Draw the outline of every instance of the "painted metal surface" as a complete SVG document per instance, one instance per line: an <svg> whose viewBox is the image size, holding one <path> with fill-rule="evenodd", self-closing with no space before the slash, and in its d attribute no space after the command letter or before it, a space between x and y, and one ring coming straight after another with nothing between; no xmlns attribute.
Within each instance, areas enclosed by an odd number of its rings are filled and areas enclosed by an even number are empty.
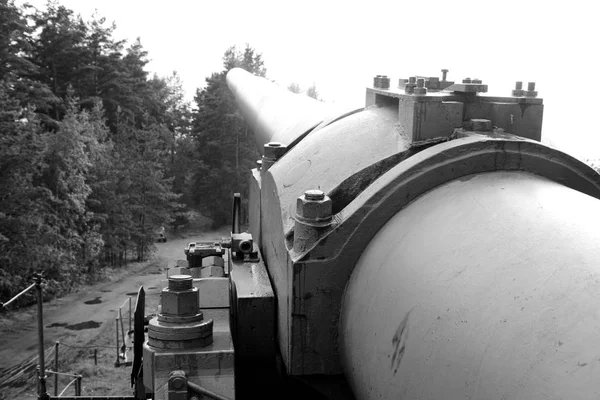
<svg viewBox="0 0 600 400"><path fill-rule="evenodd" d="M336 111L330 106L304 95L295 94L263 78L255 76L240 68L235 68L227 73L227 83L234 95L242 115L253 131L258 151L262 154L264 144L274 141L282 143L286 145L292 143L300 136L311 130Z"/></svg>
<svg viewBox="0 0 600 400"><path fill-rule="evenodd" d="M397 109L393 107L370 108L353 114L311 133L294 147L263 176L263 185L267 185L263 192L269 191L273 184L277 187L279 207L286 234L293 228L296 211L296 200L307 190L318 189L328 194L345 180L357 172L394 154L408 150L410 142L408 137L399 133L397 125ZM274 207L263 202L262 206L268 209Z"/></svg>
<svg viewBox="0 0 600 400"><path fill-rule="evenodd" d="M465 176L429 191L400 211L374 236L358 261L347 287L340 318L339 345L344 371L357 399L591 399L600 396L600 381L597 377L600 355L598 336L600 329L600 201L594 198L542 177L522 172L492 172Z"/></svg>
<svg viewBox="0 0 600 400"><path fill-rule="evenodd" d="M231 299L233 320L232 327L236 338L237 354L240 359L265 360L273 360L275 352L275 298L264 261L252 262L244 262L244 260L230 257L230 279L232 290ZM256 243L253 247L261 257Z"/></svg>
<svg viewBox="0 0 600 400"><path fill-rule="evenodd" d="M278 194L287 189L273 184L268 173L263 181L263 211L262 228L267 262L278 301L278 335L279 345L289 374L297 375L312 374L331 374L340 372L337 342L337 327L342 295L348 279L361 253L381 227L401 209L431 189L448 182L475 173L498 171L526 171L541 175L577 190L600 198L600 177L588 166L565 154L537 142L505 134L480 134L464 132L462 137L427 148L400 163L381 175L334 216L331 229L316 241L312 247L301 253L295 253L288 236L282 235L284 222L277 212L281 198ZM337 199L332 193L332 201L335 207ZM339 171L332 165L329 170ZM266 214L265 209L273 210Z"/></svg>

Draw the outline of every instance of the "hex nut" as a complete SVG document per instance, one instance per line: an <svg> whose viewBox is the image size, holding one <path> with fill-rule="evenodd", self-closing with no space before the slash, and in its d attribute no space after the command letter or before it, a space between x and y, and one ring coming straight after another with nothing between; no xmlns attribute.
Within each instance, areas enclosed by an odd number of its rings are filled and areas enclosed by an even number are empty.
<svg viewBox="0 0 600 400"><path fill-rule="evenodd" d="M198 290L197 288L181 291L173 291L166 288L162 290L161 309L161 313L168 315L176 315L180 316L185 315L193 315L198 313L199 304Z"/></svg>
<svg viewBox="0 0 600 400"><path fill-rule="evenodd" d="M191 275L190 269L186 267L182 267L178 266L174 267L167 270L167 278L170 277L174 275Z"/></svg>
<svg viewBox="0 0 600 400"><path fill-rule="evenodd" d="M224 268L221 266L209 266L201 269L200 278L217 277L224 277Z"/></svg>
<svg viewBox="0 0 600 400"><path fill-rule="evenodd" d="M306 199L306 195L302 195L297 199L296 212L297 216L308 221L326 221L331 219L332 213L332 200L326 195L323 200L310 200Z"/></svg>
<svg viewBox="0 0 600 400"><path fill-rule="evenodd" d="M223 267L224 265L224 260L222 257L216 256L209 256L202 259L202 267L214 266L218 266Z"/></svg>
<svg viewBox="0 0 600 400"><path fill-rule="evenodd" d="M275 160L279 159L280 157L284 155L287 149L287 147L278 142L270 142L265 145L264 146L264 156L267 158Z"/></svg>

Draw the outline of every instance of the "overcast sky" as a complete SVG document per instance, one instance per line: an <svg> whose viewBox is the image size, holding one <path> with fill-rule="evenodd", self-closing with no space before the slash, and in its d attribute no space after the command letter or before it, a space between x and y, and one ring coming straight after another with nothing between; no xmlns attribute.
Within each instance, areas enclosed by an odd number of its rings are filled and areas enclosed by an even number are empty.
<svg viewBox="0 0 600 400"><path fill-rule="evenodd" d="M117 23L116 38L132 41L139 36L151 60L147 70L163 76L177 70L184 82L188 98L192 100L196 87L203 87L205 77L222 69L221 57L230 45L244 46L246 42L263 54L268 77L286 86L293 81L305 88L314 82L324 100L344 104L363 104L364 88L371 83L373 75L386 74L396 83L398 78L412 75L439 76L442 68L450 69L448 79L460 81L463 77L479 78L489 85L491 94L509 95L515 81L534 81L545 104L543 139L576 156L600 158L600 132L595 118L600 112L595 96L598 84L596 79L600 71L600 31L595 1L519 1L507 0L485 1L333 1L195 0L156 1L152 0L59 0L62 4L87 18L97 9L99 14ZM45 4L45 0L28 0L37 6Z"/></svg>

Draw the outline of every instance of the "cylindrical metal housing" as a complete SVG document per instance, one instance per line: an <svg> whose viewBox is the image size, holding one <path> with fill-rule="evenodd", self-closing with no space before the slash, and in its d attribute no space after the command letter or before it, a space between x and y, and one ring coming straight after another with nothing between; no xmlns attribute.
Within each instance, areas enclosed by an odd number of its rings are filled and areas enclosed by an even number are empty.
<svg viewBox="0 0 600 400"><path fill-rule="evenodd" d="M347 285L340 317L339 346L344 371L357 399L525 399L532 400L597 398L600 393L600 382L596 371L600 357L600 202L594 198L542 177L522 172L492 172L467 176L442 185L417 198L388 221L364 250Z"/></svg>

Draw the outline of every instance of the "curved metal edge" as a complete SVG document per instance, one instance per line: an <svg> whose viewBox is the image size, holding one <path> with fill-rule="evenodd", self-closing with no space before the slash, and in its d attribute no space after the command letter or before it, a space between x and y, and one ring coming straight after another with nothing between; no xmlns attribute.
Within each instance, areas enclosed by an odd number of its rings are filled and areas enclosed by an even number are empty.
<svg viewBox="0 0 600 400"><path fill-rule="evenodd" d="M430 147L402 162L377 179L343 210L334 217L332 227L311 248L299 254L291 252L293 262L322 262L340 257L344 259L344 264L354 266L363 249L386 222L406 205L428 191L447 182L472 174L500 171L517 171L533 173L594 197L600 199L600 176L592 168L571 156L537 142L512 135L474 134Z"/></svg>

